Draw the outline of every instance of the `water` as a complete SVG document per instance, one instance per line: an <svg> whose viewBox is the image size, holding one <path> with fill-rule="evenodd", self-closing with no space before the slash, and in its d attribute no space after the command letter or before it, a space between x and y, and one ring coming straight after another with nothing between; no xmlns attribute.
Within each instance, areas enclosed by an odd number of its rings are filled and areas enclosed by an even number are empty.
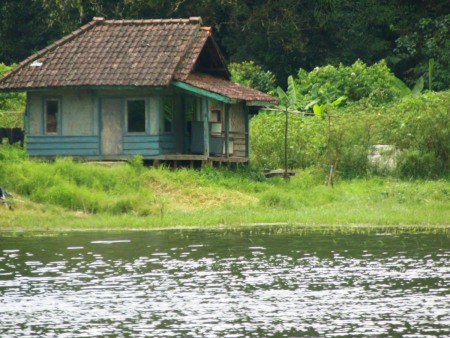
<svg viewBox="0 0 450 338"><path fill-rule="evenodd" d="M338 235L305 234L281 229L252 228L228 230L175 230L118 233L100 232L73 233L52 237L16 238L0 237L0 337L264 337L321 336L337 337L388 336L416 337L433 336L450 336L450 239L445 235L420 234Z"/></svg>

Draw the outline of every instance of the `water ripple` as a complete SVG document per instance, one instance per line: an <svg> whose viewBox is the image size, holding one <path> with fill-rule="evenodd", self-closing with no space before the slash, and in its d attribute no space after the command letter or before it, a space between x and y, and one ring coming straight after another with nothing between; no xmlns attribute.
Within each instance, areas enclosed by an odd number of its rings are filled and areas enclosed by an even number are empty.
<svg viewBox="0 0 450 338"><path fill-rule="evenodd" d="M383 244L378 246L380 236L351 239L332 236L300 237L278 236L226 237L219 233L203 231L177 236L178 232L163 232L155 234L120 234L121 238L106 241L75 234L66 236L63 242L40 239L9 243L3 238L0 250L0 337L128 337L167 337L190 336L214 337L273 336L328 336L332 337L365 336L450 336L450 315L448 309L450 302L450 251L448 243L431 236L401 238L402 244L398 249L399 236L383 236ZM134 243L130 247L119 243Z"/></svg>

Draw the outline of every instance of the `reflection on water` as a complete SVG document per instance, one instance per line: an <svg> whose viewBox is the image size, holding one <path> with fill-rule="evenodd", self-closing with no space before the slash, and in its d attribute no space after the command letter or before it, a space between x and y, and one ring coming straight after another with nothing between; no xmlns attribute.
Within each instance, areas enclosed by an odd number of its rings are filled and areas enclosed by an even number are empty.
<svg viewBox="0 0 450 338"><path fill-rule="evenodd" d="M278 336L428 336L450 336L450 241L446 235L407 234L395 235L303 235L282 231L257 231L253 228L229 230L182 230L115 233L73 233L58 237L0 238L0 337L154 337L197 336L211 337Z"/></svg>

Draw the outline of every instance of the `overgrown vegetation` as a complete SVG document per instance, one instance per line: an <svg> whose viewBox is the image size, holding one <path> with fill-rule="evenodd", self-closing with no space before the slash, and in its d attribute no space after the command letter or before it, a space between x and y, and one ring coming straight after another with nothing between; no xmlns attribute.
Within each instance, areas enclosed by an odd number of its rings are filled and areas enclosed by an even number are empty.
<svg viewBox="0 0 450 338"><path fill-rule="evenodd" d="M411 90L390 72L385 63L381 62L370 67L358 61L351 66L328 66L314 70L309 73L300 70L294 86L289 86L288 92L295 90L296 109L289 117L288 145L289 153L289 168L305 168L318 165L324 171L328 170L329 165L336 167L340 176L345 178L364 177L375 174L380 174L411 179L416 178L425 178L432 179L449 177L450 171L450 91L436 92L420 92L420 88ZM262 112L251 120L252 160L264 167L282 167L284 163L284 153L285 107L279 107L279 113L272 111ZM370 158L373 146L378 144L394 146L395 152L390 157L395 163L389 171L371 163Z"/></svg>
<svg viewBox="0 0 450 338"><path fill-rule="evenodd" d="M23 127L23 113L25 109L26 97L25 93L9 92L0 92L0 127L9 128L19 127ZM7 72L15 67L15 64L8 66L3 63L0 63L0 77Z"/></svg>
<svg viewBox="0 0 450 338"><path fill-rule="evenodd" d="M148 228L166 226L236 225L254 223L280 223L314 225L326 224L332 226L366 224L376 226L387 225L434 226L447 225L450 218L449 198L450 194L450 183L444 180L426 181L404 181L392 178L377 178L350 180L338 180L333 189L324 185L324 174L314 168L301 171L288 182L281 178L265 179L259 170L243 167L236 170L208 167L198 170L143 167L141 158L137 157L128 163L109 164L79 163L67 158L58 159L54 162L28 160L21 149L3 145L0 149L0 180L4 189L15 196L7 202L15 208L12 212L0 204L0 231L123 228Z"/></svg>
<svg viewBox="0 0 450 338"><path fill-rule="evenodd" d="M239 63L232 63L228 65L231 75L231 80L234 82L243 84L249 87L254 88L263 92L271 94L275 93L276 85L276 80L275 76L271 71L265 70L262 66L258 65L253 61L246 61Z"/></svg>

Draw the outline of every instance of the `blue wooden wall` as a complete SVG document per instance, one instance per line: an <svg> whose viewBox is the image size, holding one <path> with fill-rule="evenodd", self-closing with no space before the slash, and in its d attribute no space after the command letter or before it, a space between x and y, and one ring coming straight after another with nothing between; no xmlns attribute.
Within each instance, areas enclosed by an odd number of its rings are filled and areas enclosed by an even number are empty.
<svg viewBox="0 0 450 338"><path fill-rule="evenodd" d="M50 136L27 136L27 153L31 156L96 156L100 155L99 140L99 136L61 136L54 135Z"/></svg>

